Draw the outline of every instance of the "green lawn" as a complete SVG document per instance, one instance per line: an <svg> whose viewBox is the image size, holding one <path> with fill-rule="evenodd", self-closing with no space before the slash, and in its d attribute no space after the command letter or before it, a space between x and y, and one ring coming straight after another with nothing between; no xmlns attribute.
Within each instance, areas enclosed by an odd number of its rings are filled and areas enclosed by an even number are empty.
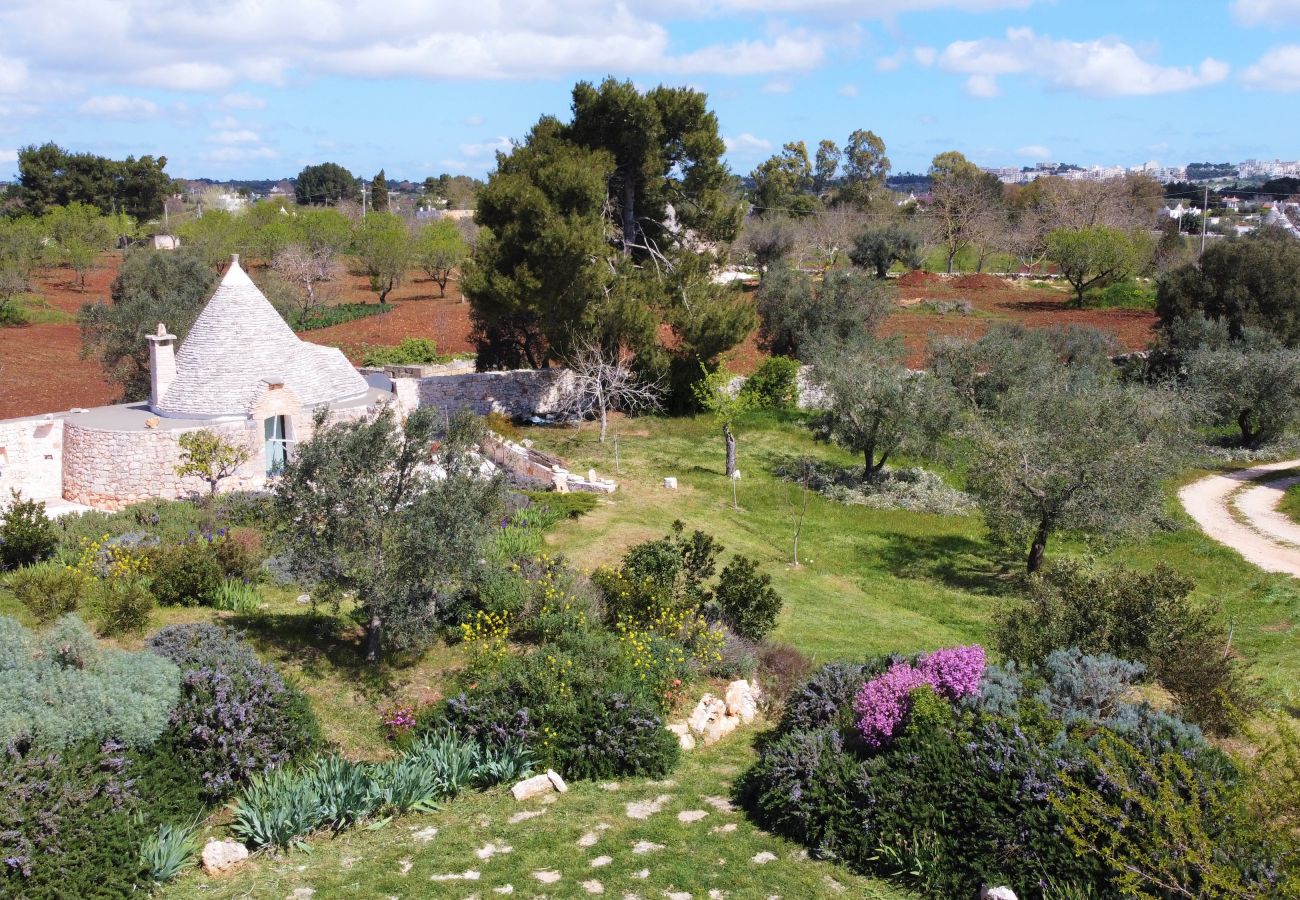
<svg viewBox="0 0 1300 900"><path fill-rule="evenodd" d="M1280 511L1296 522L1300 522L1300 484L1296 484L1287 489L1284 494L1279 506Z"/></svg>

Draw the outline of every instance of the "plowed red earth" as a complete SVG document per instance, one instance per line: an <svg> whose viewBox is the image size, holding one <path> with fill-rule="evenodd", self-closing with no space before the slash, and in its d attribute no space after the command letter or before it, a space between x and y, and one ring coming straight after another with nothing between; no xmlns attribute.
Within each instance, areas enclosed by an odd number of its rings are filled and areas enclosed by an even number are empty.
<svg viewBox="0 0 1300 900"><path fill-rule="evenodd" d="M994 286L982 275L979 289L962 289L936 276L905 278L900 280L900 299L905 307L887 322L885 332L902 336L909 351L908 364L922 366L928 341L935 335L978 337L996 322L1015 321L1030 327L1053 327L1072 324L1098 327L1112 332L1126 349L1141 349L1149 343L1156 319L1152 313L1129 310L1077 310L1070 308L1068 292L1007 282ZM0 419L114 402L119 393L95 360L80 359L81 341L77 324L70 322L0 329ZM437 285L420 275L390 294L391 312L304 334L309 341L340 347L356 362L369 346L396 344L405 337L429 337L445 352L471 351L469 312L454 283L448 285L446 298L439 298ZM117 267L117 255L107 256L88 276L85 291L80 290L71 271L58 269L37 275L37 290L50 305L72 316L84 303L106 297ZM753 334L729 355L728 367L739 373L750 373L764 357ZM970 315L923 312L923 300L969 300L976 311ZM348 276L340 300L350 302L376 302L363 276Z"/></svg>

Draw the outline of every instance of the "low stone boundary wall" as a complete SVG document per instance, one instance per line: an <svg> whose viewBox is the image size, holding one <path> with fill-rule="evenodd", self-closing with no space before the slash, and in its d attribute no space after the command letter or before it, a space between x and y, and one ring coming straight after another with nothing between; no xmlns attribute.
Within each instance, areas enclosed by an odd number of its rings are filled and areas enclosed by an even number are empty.
<svg viewBox="0 0 1300 900"><path fill-rule="evenodd" d="M44 499L61 497L62 491L62 467L64 436L64 419L52 415L0 421L0 507L8 502L13 490L19 490L24 498Z"/></svg>
<svg viewBox="0 0 1300 900"><path fill-rule="evenodd" d="M585 476L571 472L556 460L533 451L529 445L512 442L493 433L481 450L493 463L517 476L541 485L553 486L558 492L574 492L613 493L618 487L613 480L601 478L591 469Z"/></svg>
<svg viewBox="0 0 1300 900"><path fill-rule="evenodd" d="M563 397L573 375L566 369L519 370L475 372L466 364L449 364L438 366L388 366L381 369L361 369L363 374L382 373L392 381L394 394L403 412L409 414L419 407L432 406L449 415L466 406L479 416L495 411L512 417L548 416L561 412Z"/></svg>

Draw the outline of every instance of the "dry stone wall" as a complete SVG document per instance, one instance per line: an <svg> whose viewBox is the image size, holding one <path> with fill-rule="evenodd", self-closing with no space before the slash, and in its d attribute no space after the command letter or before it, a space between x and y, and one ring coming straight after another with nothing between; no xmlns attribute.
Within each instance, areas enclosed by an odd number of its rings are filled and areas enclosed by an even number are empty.
<svg viewBox="0 0 1300 900"><path fill-rule="evenodd" d="M432 406L449 415L465 406L478 415L497 412L514 417L546 416L560 413L565 391L572 381L572 373L565 369L468 372L461 367L421 366L390 366L382 370L393 382L393 392L403 412L408 414L419 407Z"/></svg>

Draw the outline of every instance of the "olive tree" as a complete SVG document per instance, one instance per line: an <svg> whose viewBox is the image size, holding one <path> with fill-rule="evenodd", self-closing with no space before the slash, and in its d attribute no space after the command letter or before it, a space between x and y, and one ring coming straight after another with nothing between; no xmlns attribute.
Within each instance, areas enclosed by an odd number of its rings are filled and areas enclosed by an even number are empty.
<svg viewBox="0 0 1300 900"><path fill-rule="evenodd" d="M239 468L251 458L251 451L248 446L228 440L217 432L206 429L183 433L177 441L182 451L180 463L174 469L179 477L195 476L208 484L210 497L215 497L221 481L236 474Z"/></svg>
<svg viewBox="0 0 1300 900"><path fill-rule="evenodd" d="M896 306L893 288L858 270L836 270L827 274L818 288L806 273L781 267L771 271L765 279L757 297L757 307L762 326L762 341L771 354L801 358L825 347L860 347L876 334Z"/></svg>
<svg viewBox="0 0 1300 900"><path fill-rule="evenodd" d="M733 427L737 418L750 409L754 403L754 395L740 390L733 383L733 376L724 370L704 373L704 377L694 385L695 399L701 408L714 414L719 421L724 439L726 475L734 478L737 468L737 449L735 433Z"/></svg>
<svg viewBox="0 0 1300 900"><path fill-rule="evenodd" d="M1154 248L1148 236L1143 233L1128 233L1105 225L1079 229L1057 229L1049 234L1047 240L1047 258L1057 265L1062 275L1074 289L1077 307L1083 308L1086 290L1102 287L1128 278L1138 273L1150 262Z"/></svg>
<svg viewBox="0 0 1300 900"><path fill-rule="evenodd" d="M1300 351L1278 348L1258 349L1236 344L1217 349L1199 349L1187 356L1188 384L1197 394L1213 424L1234 426L1239 429L1241 445L1252 449L1275 440L1300 418Z"/></svg>
<svg viewBox="0 0 1300 900"><path fill-rule="evenodd" d="M919 235L915 231L898 222L886 225L869 227L858 234L849 255L854 264L869 270L874 270L878 278L884 279L894 262L899 262L912 268L919 268L921 264L921 243Z"/></svg>
<svg viewBox="0 0 1300 900"><path fill-rule="evenodd" d="M901 364L893 348L878 346L862 350L819 357L813 368L813 379L824 391L825 407L820 423L823 435L863 458L863 481L872 481L880 476L887 461L898 453L926 453L952 424L956 407L951 401L951 394L939 380L928 373L911 371Z"/></svg>
<svg viewBox="0 0 1300 900"><path fill-rule="evenodd" d="M400 217L392 213L375 213L364 219L354 236L356 253L369 278L371 289L376 293L381 304L386 303L389 293L402 283L411 260L412 242L406 226Z"/></svg>
<svg viewBox="0 0 1300 900"><path fill-rule="evenodd" d="M441 420L435 408L421 408L400 424L389 406L371 419L328 424L325 412L317 415L313 437L298 445L275 488L275 504L294 574L337 603L347 594L355 598L355 615L366 630L365 657L377 664L384 646L400 649L422 646L448 618L451 603L475 574L482 551L504 509L504 483L499 476L484 477L473 449L483 434L481 422L465 410L455 415L440 439Z"/></svg>
<svg viewBox="0 0 1300 900"><path fill-rule="evenodd" d="M993 538L1003 546L1027 553L1026 568L1031 574L1041 567L1049 538L1061 531L1096 533L1132 531L1149 524L1160 509L1161 481L1175 469L1183 432L1184 411L1174 398L1162 390L1061 373L1011 392L996 409L976 417L970 431L973 454L966 489L976 498Z"/></svg>

